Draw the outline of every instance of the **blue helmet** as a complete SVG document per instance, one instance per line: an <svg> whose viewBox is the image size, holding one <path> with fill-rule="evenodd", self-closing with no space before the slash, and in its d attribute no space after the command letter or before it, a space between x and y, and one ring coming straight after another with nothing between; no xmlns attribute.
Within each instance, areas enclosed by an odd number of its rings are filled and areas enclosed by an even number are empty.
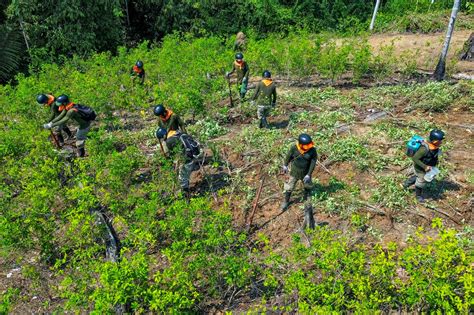
<svg viewBox="0 0 474 315"><path fill-rule="evenodd" d="M157 116L165 115L164 114L166 110L165 107L161 104L160 104L154 107L154 114Z"/></svg>
<svg viewBox="0 0 474 315"><path fill-rule="evenodd" d="M263 78L271 78L271 72L267 70L263 71L263 75L262 73Z"/></svg>
<svg viewBox="0 0 474 315"><path fill-rule="evenodd" d="M65 104L69 103L69 97L67 95L63 94L61 95L56 99L56 103L61 104Z"/></svg>
<svg viewBox="0 0 474 315"><path fill-rule="evenodd" d="M39 94L37 97L37 102L40 104L46 104L48 100L48 99L47 95L43 94Z"/></svg>
<svg viewBox="0 0 474 315"><path fill-rule="evenodd" d="M442 130L436 129L435 129L431 131L429 137L430 142L436 141L440 141L444 139L445 135L445 134Z"/></svg>
<svg viewBox="0 0 474 315"><path fill-rule="evenodd" d="M243 54L239 52L240 53L236 53L235 55L235 59L238 60L242 60L244 58Z"/></svg>
<svg viewBox="0 0 474 315"><path fill-rule="evenodd" d="M139 60L138 60L135 65L139 68L143 68L143 62Z"/></svg>
<svg viewBox="0 0 474 315"><path fill-rule="evenodd" d="M162 139L166 136L167 132L168 131L164 128L158 128L155 133L155 134L158 139Z"/></svg>
<svg viewBox="0 0 474 315"><path fill-rule="evenodd" d="M307 134L301 134L300 136L299 134L298 142L303 145L306 145L311 143L312 142L312 138Z"/></svg>

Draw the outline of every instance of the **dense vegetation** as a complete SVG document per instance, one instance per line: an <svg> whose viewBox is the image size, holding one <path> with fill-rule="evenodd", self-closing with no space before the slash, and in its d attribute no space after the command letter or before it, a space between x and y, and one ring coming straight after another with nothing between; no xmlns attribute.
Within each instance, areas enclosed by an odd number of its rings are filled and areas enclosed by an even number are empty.
<svg viewBox="0 0 474 315"><path fill-rule="evenodd" d="M6 312L36 296L41 296L39 308L47 312L64 310L110 312L118 305L125 305L133 312L202 312L237 308L237 303L248 302L247 308L256 313L262 310L297 311L302 313L381 310L434 311L467 313L473 304L472 228L459 231L444 227L440 219L433 220L430 237L421 228L412 233L404 246L378 244L379 231L373 228L362 208L361 185L331 177L329 186L319 185L312 197L319 211L349 219L351 228L349 233L337 232L327 227L295 234L292 244L282 250L264 234L249 234L232 220L234 213L247 209L256 192L240 175L228 178L229 184L217 191L218 203L206 194L199 194L188 204L179 196L173 163L160 155L153 134L156 123L149 107L163 101L190 121L199 121L189 129L203 140L209 140L227 132L229 108L221 105L227 90L223 74L232 62L232 38L224 43L217 37L195 38L189 36L169 35L158 48L145 42L134 49L119 48L116 56L106 52L94 54L89 59L73 58L62 65L43 64L36 75L18 77L18 84L1 86L0 173L0 251L6 266L21 266L21 276L27 284L11 283L0 295L0 313ZM379 122L364 136L336 133L337 126L355 121L358 111L373 108L392 110L401 99L408 110L441 112L453 107L473 111L473 82L463 82L459 84L434 83L356 90L344 95L335 88L312 89L283 96L280 102L303 108L289 115L287 133L247 126L230 140L209 142L213 157L212 167L220 167L225 163L219 153L223 147L242 154L259 147L259 159L267 161L265 169L269 176L276 176L286 147L302 130L314 130L319 152L340 162L352 162L358 170L373 169L377 174L369 202L384 208L396 218L414 202L409 194L399 187L400 175L387 175L391 165L405 166L402 143L392 156L367 144L373 138L393 141L409 137L414 130L386 121ZM416 63L411 56L395 56L391 45L374 54L364 37L335 40L326 36L299 32L287 36L271 35L264 39L252 39L245 54L255 76L267 67L280 79L305 81L308 76L319 75L329 84L344 76L348 81L359 82L365 78L379 83L395 75L407 78L413 77ZM73 159L55 150L40 127L48 113L34 103L35 94L43 92L69 93L73 100L93 107L100 116L87 143L89 158ZM121 260L117 263L104 261L104 247L91 208L105 211L121 239ZM144 61L148 76L144 86L132 86L128 77L129 68L138 58ZM407 123L423 134L433 126L429 121L413 119ZM253 117L255 110L245 103L237 112L244 117ZM373 242L365 246L355 238L361 229ZM239 208L231 201L232 195L243 202Z"/></svg>
<svg viewBox="0 0 474 315"><path fill-rule="evenodd" d="M134 0L93 2L76 0L72 1L17 0L0 2L0 21L7 20L2 27L2 33L12 33L11 38L24 37L28 47L15 48L16 54L24 58L20 66L5 57L4 62L12 65L13 69L5 69L0 79L7 81L19 68L26 72L29 64L32 71L38 70L43 63L60 62L75 55L83 57L97 51L115 51L118 46L133 46L144 40L158 42L165 36L174 32L189 33L198 36L214 35L226 39L240 30L257 38L262 38L268 34L279 33L286 34L291 31L304 29L309 32L329 31L352 34L367 30L373 7L372 1L361 0L301 1L275 0L191 1ZM446 25L449 8L453 5L451 0L437 0L432 5L431 0L392 0L383 2L377 22L376 30L427 31L440 30ZM473 8L471 1L463 1L462 12L471 13ZM9 46L9 41L2 40L2 44Z"/></svg>

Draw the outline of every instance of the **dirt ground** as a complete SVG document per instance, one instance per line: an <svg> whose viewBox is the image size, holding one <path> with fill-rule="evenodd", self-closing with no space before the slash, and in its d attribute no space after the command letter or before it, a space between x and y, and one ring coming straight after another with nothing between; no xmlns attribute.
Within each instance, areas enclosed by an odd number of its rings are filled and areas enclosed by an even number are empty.
<svg viewBox="0 0 474 315"><path fill-rule="evenodd" d="M451 108L447 113L430 113L425 119L431 122L435 122L449 135L451 143L455 143L455 148L447 151L445 160L452 168L449 179L443 183L442 193L438 196L428 196L431 202L427 205L419 204L400 213L394 213L383 205L378 205L379 209L361 208L357 213L369 216L369 224L374 231L378 231L378 240L361 231L358 236L366 242L373 243L380 241L383 245L394 241L403 247L408 236L414 233L419 225L424 227L429 235L432 218L441 217L445 225L460 230L465 226L473 226L474 220L472 213L474 206L474 187L467 182L466 173L474 168L474 156L472 152L474 145L474 113L461 108ZM280 207L282 199L283 182L287 179L283 174L265 178L260 199L253 218L252 230L265 234L276 248L284 249L292 240L292 234L300 230L303 223L302 187L296 190L292 197L292 203L288 210L281 212ZM324 167L318 165L313 175L322 187L328 187L330 178L334 177L343 182L360 187L362 199L370 195L370 190L378 184L373 171L359 171L353 162L341 162ZM223 156L231 166L227 171L224 167L216 170L208 169L211 177L224 173L232 177L241 175L256 191L261 183L260 166L246 163L244 154L234 153L228 148ZM243 195L226 195L233 208L234 224L237 228L246 228L253 209L243 207ZM326 222L332 228L345 232L351 228L350 218L343 218L337 215L325 214L318 210L318 204L313 204L316 222ZM349 126L352 135L363 135L370 130L370 125L360 124L369 114L364 111L356 113L358 120ZM392 110L393 118L402 123L414 114L404 112L401 102ZM248 122L239 122L226 126L231 131L220 139L230 139L236 136ZM284 115L269 118L270 124L276 124L289 118ZM191 184L200 186L203 179L201 175L195 175ZM284 112L291 113L294 109L292 104L281 104L284 108ZM282 128L282 132L289 136L288 130ZM285 88L288 94L293 88ZM396 167L389 172L398 172Z"/></svg>
<svg viewBox="0 0 474 315"><path fill-rule="evenodd" d="M445 38L446 33L421 34L396 34L392 35L386 34L377 34L369 37L369 43L377 52L381 47L389 45L393 42L394 48L394 53L398 56L405 52L415 53L417 61L418 67L425 70L430 71L436 67ZM455 30L452 37L448 54L448 61L455 62L456 72L474 74L474 62L470 61L460 61L459 57L464 44L468 39L473 30Z"/></svg>

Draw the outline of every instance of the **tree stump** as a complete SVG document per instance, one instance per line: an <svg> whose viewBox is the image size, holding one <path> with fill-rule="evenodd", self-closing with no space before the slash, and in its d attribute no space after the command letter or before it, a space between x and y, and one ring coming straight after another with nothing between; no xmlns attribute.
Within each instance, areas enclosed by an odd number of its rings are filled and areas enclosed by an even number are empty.
<svg viewBox="0 0 474 315"><path fill-rule="evenodd" d="M474 32L472 33L471 33L469 38L464 45L462 53L460 59L462 60L466 60L468 61L473 60L474 56Z"/></svg>

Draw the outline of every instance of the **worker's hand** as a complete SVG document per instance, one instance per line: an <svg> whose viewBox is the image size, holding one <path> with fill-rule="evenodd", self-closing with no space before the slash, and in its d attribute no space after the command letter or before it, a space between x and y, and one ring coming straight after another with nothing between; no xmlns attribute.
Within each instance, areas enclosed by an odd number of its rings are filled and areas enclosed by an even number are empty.
<svg viewBox="0 0 474 315"><path fill-rule="evenodd" d="M226 72L225 75L226 79L229 79L230 77L230 72Z"/></svg>
<svg viewBox="0 0 474 315"><path fill-rule="evenodd" d="M427 172L431 171L432 167L431 166L427 166L425 170Z"/></svg>
<svg viewBox="0 0 474 315"><path fill-rule="evenodd" d="M284 174L287 174L289 170L288 167L289 166L284 165L283 167L282 165L282 170Z"/></svg>
<svg viewBox="0 0 474 315"><path fill-rule="evenodd" d="M52 122L50 122L48 123L43 125L43 128L46 129L51 129L52 127Z"/></svg>
<svg viewBox="0 0 474 315"><path fill-rule="evenodd" d="M308 175L307 175L303 178L303 182L306 184L310 183L311 181L311 177Z"/></svg>

